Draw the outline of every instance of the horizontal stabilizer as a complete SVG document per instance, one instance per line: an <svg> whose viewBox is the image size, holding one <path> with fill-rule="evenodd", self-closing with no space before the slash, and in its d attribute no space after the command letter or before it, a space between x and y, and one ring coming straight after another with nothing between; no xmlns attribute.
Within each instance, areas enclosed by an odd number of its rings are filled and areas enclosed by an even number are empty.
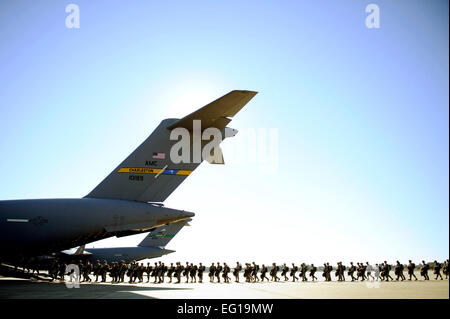
<svg viewBox="0 0 450 319"><path fill-rule="evenodd" d="M202 128L215 127L221 130L232 120L228 117L233 117L258 93L253 91L239 90L234 90L194 112L177 121L169 126L167 127L170 129L181 127L191 130L193 129L193 120L201 120Z"/></svg>
<svg viewBox="0 0 450 319"><path fill-rule="evenodd" d="M163 247L167 245L170 241L188 222L193 219L188 219L174 223L173 223L159 227L149 233L142 241L138 246L143 247L154 246Z"/></svg>

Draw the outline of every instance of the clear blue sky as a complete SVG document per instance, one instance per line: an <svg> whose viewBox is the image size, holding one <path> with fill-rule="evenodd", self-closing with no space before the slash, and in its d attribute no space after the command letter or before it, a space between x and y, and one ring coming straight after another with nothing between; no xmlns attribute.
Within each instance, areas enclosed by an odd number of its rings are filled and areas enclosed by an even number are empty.
<svg viewBox="0 0 450 319"><path fill-rule="evenodd" d="M279 262L368 261L449 258L449 82L448 1L164 1L40 1L2 0L0 4L0 165L3 175L0 181L0 199L82 197L92 189L151 133L163 118L183 116L234 89L254 90L260 92L234 119L231 126L242 131L253 128L278 128L278 164L267 171L247 161L233 161L223 166L203 164L168 198L166 206L190 210L197 214L190 228L183 230L167 247L178 251L163 261ZM367 29L365 8L371 2L380 6L380 29ZM70 2L80 7L80 29L67 29L65 7ZM135 245L143 236L139 235L127 239L109 240L97 245L114 246ZM226 150L246 138L244 133L224 142L224 155L227 162Z"/></svg>

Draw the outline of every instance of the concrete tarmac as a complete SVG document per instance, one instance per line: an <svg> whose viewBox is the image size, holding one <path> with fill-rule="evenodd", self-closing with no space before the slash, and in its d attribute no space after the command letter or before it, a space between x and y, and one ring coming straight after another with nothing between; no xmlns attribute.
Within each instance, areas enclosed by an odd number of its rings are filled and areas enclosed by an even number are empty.
<svg viewBox="0 0 450 319"><path fill-rule="evenodd" d="M171 284L167 283L157 284L149 283L133 284L123 283L119 284L105 283L81 283L79 288L67 288L64 282L49 282L34 280L0 277L0 299L136 299L230 299L330 299L449 299L449 280L443 280L390 282L348 282L294 282L234 283L210 283L208 277L203 284L195 283L189 283Z"/></svg>

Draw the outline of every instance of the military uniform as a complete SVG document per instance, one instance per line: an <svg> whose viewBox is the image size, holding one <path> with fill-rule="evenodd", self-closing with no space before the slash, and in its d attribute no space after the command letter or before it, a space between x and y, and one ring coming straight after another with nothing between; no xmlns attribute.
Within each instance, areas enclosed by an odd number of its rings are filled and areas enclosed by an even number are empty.
<svg viewBox="0 0 450 319"><path fill-rule="evenodd" d="M242 267L239 263L238 261L237 264L233 272L233 274L235 278L235 282L239 283L239 274L242 269Z"/></svg>
<svg viewBox="0 0 450 319"><path fill-rule="evenodd" d="M348 270L348 274L351 278L351 280L352 282L356 280L355 276L354 278L354 273L356 269L357 268L353 265L353 261L352 263L351 261L350 266Z"/></svg>
<svg viewBox="0 0 450 319"><path fill-rule="evenodd" d="M181 279L181 275L184 269L184 266L182 265L178 262L177 263L176 271L177 283L180 283Z"/></svg>
<svg viewBox="0 0 450 319"><path fill-rule="evenodd" d="M251 273L252 278L253 282L259 281L259 279L257 275L259 271L259 265L258 265L254 262L253 261L253 265Z"/></svg>
<svg viewBox="0 0 450 319"><path fill-rule="evenodd" d="M398 260L396 263L396 266L394 268L394 274L396 275L396 279L398 282L400 278L403 282L405 280L404 273L403 275L404 267Z"/></svg>
<svg viewBox="0 0 450 319"><path fill-rule="evenodd" d="M147 284L150 280L150 279L153 268L148 261L147 266L145 269L145 271L147 275Z"/></svg>
<svg viewBox="0 0 450 319"><path fill-rule="evenodd" d="M285 281L288 281L287 272L288 274L289 268L285 263L283 266L281 275L284 276Z"/></svg>
<svg viewBox="0 0 450 319"><path fill-rule="evenodd" d="M261 276L261 281L265 281L263 280L266 279L269 281L269 280L266 276L266 274L268 270L268 268L263 264L261 268L261 273L260 278Z"/></svg>
<svg viewBox="0 0 450 319"><path fill-rule="evenodd" d="M412 280L412 277L414 277L416 281L418 280L414 273L414 271L416 267L416 265L410 260L409 259L409 264L407 266L409 278L409 280Z"/></svg>
<svg viewBox="0 0 450 319"><path fill-rule="evenodd" d="M366 262L367 277L368 281L370 276L373 279L371 280L375 280L374 276L372 275L372 271L373 269L371 265L370 266L369 262Z"/></svg>
<svg viewBox="0 0 450 319"><path fill-rule="evenodd" d="M325 281L329 282L330 280L331 282L331 278L332 266L329 265L329 263L326 263L324 267L326 270L324 274L325 274Z"/></svg>
<svg viewBox="0 0 450 319"><path fill-rule="evenodd" d="M227 283L229 283L230 278L229 278L228 274L230 271L230 267L225 263L224 262L223 271L222 277L224 278L224 282Z"/></svg>
<svg viewBox="0 0 450 319"><path fill-rule="evenodd" d="M428 264L425 263L425 261L422 261L423 264L421 270L421 276L422 276L426 279L424 280L429 280L428 272L429 268L430 268Z"/></svg>
<svg viewBox="0 0 450 319"><path fill-rule="evenodd" d="M216 268L213 262L212 264L209 268L209 274L211 284L213 281L214 283L215 270Z"/></svg>
<svg viewBox="0 0 450 319"><path fill-rule="evenodd" d="M174 268L173 264L172 262L169 268L168 267L168 272L167 274L169 278L169 283L172 283L172 276L175 271L175 266Z"/></svg>
<svg viewBox="0 0 450 319"><path fill-rule="evenodd" d="M186 266L185 266L183 274L186 278L186 283L190 282L189 281L190 266L188 262L186 262Z"/></svg>
<svg viewBox="0 0 450 319"><path fill-rule="evenodd" d="M389 279L394 280L390 275L391 266L385 261L384 263L383 270L383 275L386 281L389 281Z"/></svg>
<svg viewBox="0 0 450 319"><path fill-rule="evenodd" d="M279 278L277 276L278 270L279 272L279 267L274 263L273 262L272 267L270 273L271 276L273 281L277 282L278 280L279 282Z"/></svg>
<svg viewBox="0 0 450 319"><path fill-rule="evenodd" d="M440 277L442 281L443 279L443 278L440 272L441 268L442 270L442 265L435 260L434 265L434 273L436 276L435 280L438 280L439 276Z"/></svg>
<svg viewBox="0 0 450 319"><path fill-rule="evenodd" d="M198 268L197 270L197 274L199 279L199 283L202 283L203 281L203 274L206 268L202 263L200 263Z"/></svg>
<svg viewBox="0 0 450 319"><path fill-rule="evenodd" d="M215 271L215 275L218 281L219 284L220 282L220 274L223 268L220 264L221 263L217 263L217 265Z"/></svg>
<svg viewBox="0 0 450 319"><path fill-rule="evenodd" d="M296 279L297 281L298 279L295 275L298 270L298 267L293 264L295 263L292 263L291 272L290 270L290 275L292 278L294 283Z"/></svg>
<svg viewBox="0 0 450 319"><path fill-rule="evenodd" d="M190 273L191 283L194 282L196 283L197 282L196 280L196 276L198 268L197 265L193 265L191 262L190 269Z"/></svg>
<svg viewBox="0 0 450 319"><path fill-rule="evenodd" d="M443 270L443 274L444 274L446 278L444 279L448 279L449 271L449 266L448 261L447 259L444 263Z"/></svg>

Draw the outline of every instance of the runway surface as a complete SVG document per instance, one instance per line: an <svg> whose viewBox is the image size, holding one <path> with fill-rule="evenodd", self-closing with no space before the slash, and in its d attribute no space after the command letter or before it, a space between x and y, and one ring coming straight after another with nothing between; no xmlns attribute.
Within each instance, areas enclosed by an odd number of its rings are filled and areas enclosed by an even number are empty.
<svg viewBox="0 0 450 319"><path fill-rule="evenodd" d="M239 283L222 284L205 282L203 284L189 283L172 284L166 283L161 284L145 283L137 284L81 283L79 288L67 288L65 282L50 282L0 277L0 299L64 299L68 298L85 299L143 299L147 298L158 299L283 299L297 299L301 298L314 299L326 299L330 298L345 299L449 299L449 280L443 280L392 282L315 282L295 283L291 282Z"/></svg>

